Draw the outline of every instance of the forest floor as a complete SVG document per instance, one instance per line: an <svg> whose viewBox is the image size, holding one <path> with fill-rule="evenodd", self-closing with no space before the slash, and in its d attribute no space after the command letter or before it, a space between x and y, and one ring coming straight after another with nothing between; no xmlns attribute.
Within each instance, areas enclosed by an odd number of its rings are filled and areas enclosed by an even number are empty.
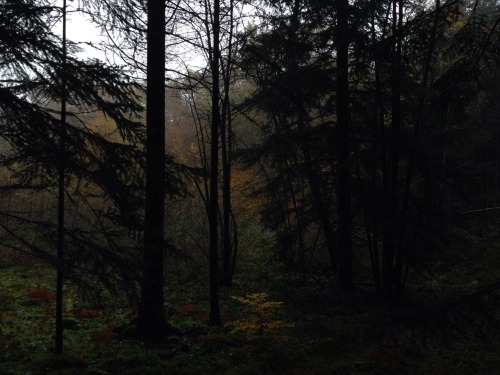
<svg viewBox="0 0 500 375"><path fill-rule="evenodd" d="M76 288L66 286L65 353L57 358L52 354L54 335L54 272L42 266L21 267L4 264L0 269L0 374L88 374L174 374L437 374L496 374L500 368L500 342L497 335L498 292L470 294L468 299L443 298L428 290L413 291L410 297L398 305L389 306L381 302L372 289L358 289L351 296L343 296L331 288L314 285L304 286L287 282L248 280L235 280L234 286L221 289L222 327L207 326L207 294L202 282L167 288L167 312L170 322L178 328L178 334L171 336L161 348L153 348L140 342L123 338L117 332L117 328L130 321L134 312L110 298L107 304L93 305L83 299Z"/></svg>

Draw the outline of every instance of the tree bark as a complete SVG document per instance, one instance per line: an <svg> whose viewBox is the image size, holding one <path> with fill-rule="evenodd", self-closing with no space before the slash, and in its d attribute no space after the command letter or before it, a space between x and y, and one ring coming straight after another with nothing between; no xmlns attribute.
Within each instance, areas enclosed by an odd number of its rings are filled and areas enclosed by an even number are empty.
<svg viewBox="0 0 500 375"><path fill-rule="evenodd" d="M209 324L214 325L221 325L219 302L219 268L218 245L218 167L220 116L220 86L219 75L220 43L220 4L219 0L215 0L213 14L213 41L211 61L212 79L212 107L211 142L210 179L209 218L210 244L209 255L210 301Z"/></svg>
<svg viewBox="0 0 500 375"><path fill-rule="evenodd" d="M349 92L348 71L349 63L348 59L349 37L349 26L348 22L349 10L349 4L348 0L337 0L337 80L336 84L337 97L336 101L337 109L338 151L337 186L338 208L338 253L337 284L342 290L351 290L353 286L352 257L351 191L350 148L350 135Z"/></svg>
<svg viewBox="0 0 500 375"><path fill-rule="evenodd" d="M232 123L230 103L230 81L233 59L232 53L233 23L233 0L230 0L230 23L228 52L224 74L224 85L223 102L221 120L221 151L223 179L222 184L222 193L223 191L222 202L223 217L222 226L222 266L220 278L220 284L226 286L231 285L234 271L234 263L236 255L236 243L231 237L231 225L233 221L231 219L232 210L231 195L231 179L232 157Z"/></svg>
<svg viewBox="0 0 500 375"><path fill-rule="evenodd" d="M401 121L402 117L401 108L401 76L402 44L402 20L403 12L401 0L394 0L392 14L393 14L392 25L392 30L395 43L393 47L392 64L391 91L391 104L392 116L391 125L390 172L388 176L389 182L387 185L390 202L390 209L392 226L384 229L383 250L383 288L385 296L387 300L392 300L400 296L402 289L402 271L403 263L401 247L398 243L398 234L403 232L401 220L400 208L399 180L400 176L399 172L400 156Z"/></svg>
<svg viewBox="0 0 500 375"><path fill-rule="evenodd" d="M66 37L67 15L67 9L66 0L63 0L62 13L63 18L62 21L62 71L61 94L61 116L60 120L61 124L59 145L60 151L60 155L58 175L58 212L57 235L57 265L56 288L56 296L55 353L60 355L63 351L63 338L64 334L63 321L63 295L64 273L64 255L65 245L64 241L65 219L65 160L64 156L66 145L66 113L67 91L66 77L67 61L67 44Z"/></svg>
<svg viewBox="0 0 500 375"><path fill-rule="evenodd" d="M146 117L147 129L146 152L146 193L143 266L141 285L141 298L138 311L137 324L138 333L145 339L152 342L163 341L169 328L164 312L164 226L165 168L165 2L161 0L148 0L147 59L147 110Z"/></svg>

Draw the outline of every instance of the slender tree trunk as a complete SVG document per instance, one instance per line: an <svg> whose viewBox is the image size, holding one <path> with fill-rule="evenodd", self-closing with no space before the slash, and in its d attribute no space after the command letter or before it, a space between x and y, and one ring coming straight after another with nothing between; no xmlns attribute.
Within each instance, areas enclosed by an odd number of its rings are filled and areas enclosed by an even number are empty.
<svg viewBox="0 0 500 375"><path fill-rule="evenodd" d="M402 36L403 28L403 0L398 0L397 8L398 16L397 56L397 75L398 79L397 88L397 102L394 103L398 106L397 115L398 113L398 145L397 149L399 149L400 139L400 133L402 118L401 93L402 69L402 46L403 40ZM399 243L395 243L395 254L394 267L395 279L394 294L396 298L402 297L403 289L403 267L404 259L403 248ZM405 231L403 214L401 214L400 228L399 232L402 236ZM408 184L411 184L411 180L412 172L409 172L409 177Z"/></svg>
<svg viewBox="0 0 500 375"><path fill-rule="evenodd" d="M165 2L161 0L148 0L147 58L147 112L146 117L147 129L146 152L146 195L144 241L144 254L141 287L141 298L138 311L137 324L138 333L144 338L152 342L162 341L169 329L164 312L164 228L165 168Z"/></svg>
<svg viewBox="0 0 500 375"><path fill-rule="evenodd" d="M233 251L233 245L231 239L231 226L232 222L231 217L232 208L231 199L231 178L232 156L232 124L230 104L230 81L232 66L232 59L233 17L233 0L230 0L230 23L228 53L224 73L224 96L221 120L221 147L222 169L223 176L222 187L223 196L222 197L223 223L222 221L222 262L221 277L220 281L221 285L231 285L233 276L234 264L233 257L237 251Z"/></svg>
<svg viewBox="0 0 500 375"><path fill-rule="evenodd" d="M338 199L338 260L337 283L340 288L346 290L351 290L353 286L352 255L351 193L351 174L349 158L350 156L350 133L349 96L348 68L349 28L348 20L349 12L349 4L348 0L337 0L337 109L337 124L339 141L338 144L338 160L337 181L338 189L337 193Z"/></svg>
<svg viewBox="0 0 500 375"><path fill-rule="evenodd" d="M402 271L403 261L401 249L398 243L398 233L402 233L400 219L399 174L400 152L400 142L401 120L402 116L401 109L401 91L400 87L401 81L402 45L402 0L394 0L393 5L393 11L392 30L395 42L393 52L391 92L391 106L392 112L391 135L390 165L389 184L390 208L392 217L393 227L385 229L383 243L384 293L388 301L398 297L401 292L402 282Z"/></svg>
<svg viewBox="0 0 500 375"><path fill-rule="evenodd" d="M209 257L210 291L210 300L209 323L212 325L221 325L219 302L219 268L218 245L218 161L219 147L218 147L220 123L220 83L219 78L220 40L220 4L219 0L215 0L213 14L213 41L211 61L212 79L212 114L211 137L210 184L209 211L210 242Z"/></svg>
<svg viewBox="0 0 500 375"><path fill-rule="evenodd" d="M228 143L226 128L224 125L221 130L221 146L222 148L221 152L223 176L222 187L222 214L223 218L222 225L222 262L221 277L220 281L221 285L230 285L232 281L231 265L232 261L231 230L231 185L230 181L231 175L231 169L227 141Z"/></svg>
<svg viewBox="0 0 500 375"><path fill-rule="evenodd" d="M372 133L372 150L374 155L380 152L380 161L382 174L381 179L382 187L385 192L387 185L387 153L385 139L385 114L381 76L381 67L380 58L377 53L374 60L375 68L375 78L376 106L374 114ZM381 268L380 255L381 252L379 248L380 244L378 223L374 223L372 231L372 238L371 242L370 255L373 275L377 292L382 293L382 278L383 276ZM372 12L371 19L372 24L371 28L372 42L375 46L377 42L376 34L375 5L376 0L372 0ZM374 168L371 179L373 187L377 186L378 176L378 171ZM372 201L377 198L375 189L371 197ZM377 149L380 142L380 151Z"/></svg>
<svg viewBox="0 0 500 375"><path fill-rule="evenodd" d="M65 245L64 241L65 219L65 160L64 156L65 152L66 124L66 113L67 91L66 83L67 53L66 37L67 11L66 0L63 0L62 12L63 14L62 25L63 29L62 34L62 71L61 94L61 113L60 142L59 146L60 150L60 155L58 175L58 214L57 237L57 258L56 303L56 312L55 353L60 355L63 351L63 295L64 273L64 253Z"/></svg>

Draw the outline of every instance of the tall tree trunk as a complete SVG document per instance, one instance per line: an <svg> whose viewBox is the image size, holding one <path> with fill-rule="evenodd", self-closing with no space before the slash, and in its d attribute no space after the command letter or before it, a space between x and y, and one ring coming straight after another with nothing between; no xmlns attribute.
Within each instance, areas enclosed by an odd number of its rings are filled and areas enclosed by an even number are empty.
<svg viewBox="0 0 500 375"><path fill-rule="evenodd" d="M212 113L211 136L210 184L209 211L209 220L210 242L209 256L210 300L209 323L212 325L221 325L218 291L219 289L219 270L218 247L218 161L219 147L218 147L220 123L220 83L219 79L220 55L220 4L219 0L215 0L213 11L213 41L211 61L212 79Z"/></svg>
<svg viewBox="0 0 500 375"><path fill-rule="evenodd" d="M144 241L144 254L141 287L141 298L138 311L137 324L138 333L144 338L152 342L162 341L169 329L164 312L164 222L165 174L165 2L161 0L149 0L147 14L148 19L147 40L147 112L146 117L147 129L146 152L146 195Z"/></svg>
<svg viewBox="0 0 500 375"><path fill-rule="evenodd" d="M232 64L232 59L233 17L233 0L230 0L230 23L228 53L224 73L224 91L221 124L221 151L223 179L222 184L222 207L223 211L222 232L222 264L220 285L231 285L234 271L234 258L236 255L236 242L233 247L231 235L231 226L233 221L231 219L232 208L231 199L231 178L232 156L232 123L230 103L230 88Z"/></svg>
<svg viewBox="0 0 500 375"><path fill-rule="evenodd" d="M337 194L338 198L338 256L337 285L342 289L350 291L353 287L352 253L351 194L351 174L349 156L350 158L350 137L349 92L348 71L349 63L348 59L349 37L349 26L348 22L349 10L349 4L348 0L337 0L337 102L338 156L337 184L338 188Z"/></svg>
<svg viewBox="0 0 500 375"><path fill-rule="evenodd" d="M221 285L230 285L232 281L232 274L231 270L232 258L231 233L231 185L230 181L231 175L230 154L227 143L228 141L228 136L226 127L227 119L223 120L220 122L224 124L221 129L221 147L222 169L223 174L222 179L222 256L220 281Z"/></svg>
<svg viewBox="0 0 500 375"><path fill-rule="evenodd" d="M374 155L380 154L379 161L381 165L381 181L384 192L387 187L387 151L385 137L386 131L385 122L386 112L383 97L383 91L381 79L382 73L381 69L380 54L375 54L374 62L375 72L375 92L376 101L373 119L372 130L372 151ZM367 228L369 233L367 234L369 238L371 266L377 292L382 294L382 274L380 258L380 244L378 223L374 222L371 228ZM376 0L371 0L372 11L371 16L371 37L373 45L377 45L376 6ZM379 179L379 171L374 167L371 178L373 187L377 186ZM376 189L371 189L373 194L368 198L374 201L377 199ZM380 143L380 152L378 148Z"/></svg>
<svg viewBox="0 0 500 375"><path fill-rule="evenodd" d="M64 251L65 245L64 241L65 219L65 159L66 117L67 87L66 81L67 55L66 28L67 24L67 9L66 0L63 0L62 12L63 17L62 22L62 72L61 93L60 144L59 142L60 154L58 177L58 213L57 236L57 265L56 296L55 353L60 355L63 351L63 338L64 334L63 327L63 295L64 273Z"/></svg>
<svg viewBox="0 0 500 375"><path fill-rule="evenodd" d="M389 183L387 184L391 216L392 227L385 228L384 232L383 247L383 288L386 299L391 300L396 298L401 294L402 280L402 272L403 260L400 246L398 243L398 234L402 234L400 218L399 174L400 152L400 142L401 120L402 116L401 109L401 87L402 39L402 0L394 0L393 7L392 31L395 43L393 48L392 65L391 92L391 112L392 117L391 126L390 174L388 175Z"/></svg>

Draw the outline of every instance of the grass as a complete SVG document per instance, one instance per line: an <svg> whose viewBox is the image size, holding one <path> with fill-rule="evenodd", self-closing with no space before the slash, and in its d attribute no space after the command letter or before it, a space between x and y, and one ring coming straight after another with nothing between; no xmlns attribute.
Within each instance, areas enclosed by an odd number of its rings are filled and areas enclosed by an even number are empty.
<svg viewBox="0 0 500 375"><path fill-rule="evenodd" d="M343 296L332 290L286 284L281 280L278 288L273 288L272 280L260 285L253 280L243 281L221 291L222 327L208 327L206 287L202 283L183 288L167 287L168 318L179 330L179 335L170 337L162 348L151 348L138 341L125 339L116 333L116 328L131 320L134 312L111 298L106 305L95 306L84 301L74 287L66 285L65 326L65 354L58 357L53 356L54 318L54 272L46 267L8 267L0 268L0 374L83 374L141 374L295 374L493 374L500 365L500 344L492 330L484 335L475 333L462 315L445 314L442 319L451 321L449 329L437 330L433 319L424 318L436 305L430 294L417 298L416 294L397 307L384 306L371 290L358 289L352 296ZM480 325L483 318L471 309L470 315L472 324ZM481 301L494 303L496 292Z"/></svg>

